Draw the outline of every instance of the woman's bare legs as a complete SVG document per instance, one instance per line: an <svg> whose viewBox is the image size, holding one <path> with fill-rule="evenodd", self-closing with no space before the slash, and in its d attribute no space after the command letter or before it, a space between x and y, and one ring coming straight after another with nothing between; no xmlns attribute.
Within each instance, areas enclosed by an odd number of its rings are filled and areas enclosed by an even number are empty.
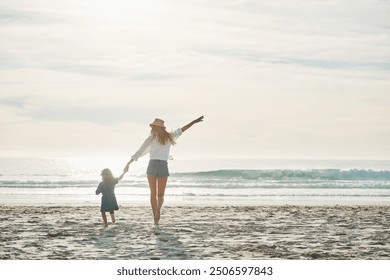
<svg viewBox="0 0 390 280"><path fill-rule="evenodd" d="M154 176L147 176L148 180L150 189L150 201L153 214L153 219L154 217L155 224L157 224L156 221L157 200L157 178Z"/></svg>
<svg viewBox="0 0 390 280"><path fill-rule="evenodd" d="M166 187L168 177L159 177L158 180L158 195L157 206L157 210L155 219L157 220L157 224L159 222L160 218L160 214L162 206L163 206L164 200L165 189Z"/></svg>
<svg viewBox="0 0 390 280"><path fill-rule="evenodd" d="M160 219L160 213L164 202L164 198L165 190L167 182L168 177L160 177L158 178L154 176L148 176L148 180L150 189L150 200L154 218L154 222L156 226L157 225Z"/></svg>

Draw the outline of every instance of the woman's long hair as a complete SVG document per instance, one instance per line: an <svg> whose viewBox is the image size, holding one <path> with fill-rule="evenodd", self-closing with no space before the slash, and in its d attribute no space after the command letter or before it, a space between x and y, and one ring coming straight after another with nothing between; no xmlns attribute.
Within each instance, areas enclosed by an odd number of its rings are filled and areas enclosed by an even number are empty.
<svg viewBox="0 0 390 280"><path fill-rule="evenodd" d="M158 126L152 126L151 135L152 133L153 138L156 138L159 143L163 145L170 143L170 144L175 145L176 143L174 140L172 135L165 130L165 128Z"/></svg>

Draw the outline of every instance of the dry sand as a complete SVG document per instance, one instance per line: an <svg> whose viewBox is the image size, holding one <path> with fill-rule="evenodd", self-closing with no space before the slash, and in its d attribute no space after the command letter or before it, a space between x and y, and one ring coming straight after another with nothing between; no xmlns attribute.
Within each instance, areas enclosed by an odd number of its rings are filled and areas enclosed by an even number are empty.
<svg viewBox="0 0 390 280"><path fill-rule="evenodd" d="M230 259L390 259L390 206L201 206L168 206L163 209L162 218L159 228L153 227L149 206L125 206L116 212L117 224L104 229L101 223L99 207L93 206L67 207L0 206L0 259L21 259L25 260L40 259Z"/></svg>

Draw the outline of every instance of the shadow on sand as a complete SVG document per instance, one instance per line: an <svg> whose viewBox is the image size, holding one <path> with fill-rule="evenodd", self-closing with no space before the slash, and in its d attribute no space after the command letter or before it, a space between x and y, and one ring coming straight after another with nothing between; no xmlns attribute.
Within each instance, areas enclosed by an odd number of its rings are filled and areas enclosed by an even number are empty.
<svg viewBox="0 0 390 280"><path fill-rule="evenodd" d="M114 227L103 228L99 230L99 242L96 243L96 247L101 248L112 248L115 246L116 242L115 243L115 238L118 234L118 229L115 225Z"/></svg>
<svg viewBox="0 0 390 280"><path fill-rule="evenodd" d="M156 248L162 255L160 259L193 259L194 256L189 249L185 247L185 246L179 239L178 235L171 231L160 227L154 227L154 233L156 237Z"/></svg>

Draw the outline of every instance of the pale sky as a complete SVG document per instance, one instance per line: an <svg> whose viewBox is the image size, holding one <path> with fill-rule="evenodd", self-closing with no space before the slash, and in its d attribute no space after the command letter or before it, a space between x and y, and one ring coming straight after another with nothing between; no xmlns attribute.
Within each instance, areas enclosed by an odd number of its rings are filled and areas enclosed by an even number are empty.
<svg viewBox="0 0 390 280"><path fill-rule="evenodd" d="M0 156L131 156L149 134L148 124L156 117L164 119L169 130L182 126L200 115L205 115L205 121L186 132L171 151L175 158L261 158L390 159L390 0L272 0L201 0L197 1L173 0L99 0L37 0L0 0Z"/></svg>

